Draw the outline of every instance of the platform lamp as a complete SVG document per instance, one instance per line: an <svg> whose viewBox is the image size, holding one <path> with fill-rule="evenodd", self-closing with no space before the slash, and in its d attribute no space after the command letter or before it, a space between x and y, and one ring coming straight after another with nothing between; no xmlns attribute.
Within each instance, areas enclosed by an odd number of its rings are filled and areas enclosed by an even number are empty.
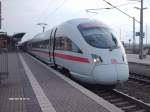
<svg viewBox="0 0 150 112"><path fill-rule="evenodd" d="M136 9L140 10L140 39L138 40L140 40L139 44L140 42L139 51L140 49L139 55L139 59L143 59L143 40L144 36L143 27L143 10L148 9L147 7L143 8L143 0L141 0L141 8L137 7L133 7Z"/></svg>
<svg viewBox="0 0 150 112"><path fill-rule="evenodd" d="M0 29L2 29L2 20L4 20L4 18L2 18L2 4L0 0Z"/></svg>
<svg viewBox="0 0 150 112"><path fill-rule="evenodd" d="M44 32L46 27L48 24L44 23L38 23L36 24L42 27L42 31Z"/></svg>
<svg viewBox="0 0 150 112"><path fill-rule="evenodd" d="M139 31L140 36L139 34L140 38L139 41L140 39L139 45L140 43L139 51L140 49L139 55L139 59L143 59L143 39L144 35L143 28L143 10L148 8L143 8L143 0L128 0L131 1L137 1L141 3L141 7L140 8L136 7L133 7L140 10L140 33Z"/></svg>

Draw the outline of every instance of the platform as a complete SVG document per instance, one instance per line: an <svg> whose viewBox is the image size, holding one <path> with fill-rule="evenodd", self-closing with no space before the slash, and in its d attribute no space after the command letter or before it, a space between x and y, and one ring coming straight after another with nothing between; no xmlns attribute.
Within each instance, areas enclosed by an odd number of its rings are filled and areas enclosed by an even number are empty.
<svg viewBox="0 0 150 112"><path fill-rule="evenodd" d="M75 82L55 71L47 66L32 58L32 57L25 53L9 53L8 58L9 64L8 69L10 74L8 79L3 81L1 85L0 86L0 112L124 112L88 90L81 86Z"/></svg>
<svg viewBox="0 0 150 112"><path fill-rule="evenodd" d="M128 62L132 63L143 64L150 65L150 55L147 55L146 58L142 59L139 59L139 55L137 54L127 54L127 56Z"/></svg>
<svg viewBox="0 0 150 112"><path fill-rule="evenodd" d="M150 71L150 55L147 55L146 58L142 59L139 59L139 55L137 54L127 54L128 61L130 73L134 73L140 75L147 76L145 77L150 77L150 73L149 75Z"/></svg>

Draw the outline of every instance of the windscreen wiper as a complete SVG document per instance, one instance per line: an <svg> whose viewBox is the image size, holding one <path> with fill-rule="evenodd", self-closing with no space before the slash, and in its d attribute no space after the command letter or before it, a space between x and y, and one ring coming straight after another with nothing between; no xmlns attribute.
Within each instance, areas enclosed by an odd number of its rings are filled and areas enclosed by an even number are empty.
<svg viewBox="0 0 150 112"><path fill-rule="evenodd" d="M112 51L117 48L119 47L116 46L112 46L108 49L111 51Z"/></svg>

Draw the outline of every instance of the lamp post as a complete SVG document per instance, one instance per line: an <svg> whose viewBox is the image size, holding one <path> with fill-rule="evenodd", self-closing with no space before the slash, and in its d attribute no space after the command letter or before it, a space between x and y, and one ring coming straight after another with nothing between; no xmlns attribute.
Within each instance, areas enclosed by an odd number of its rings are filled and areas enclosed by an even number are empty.
<svg viewBox="0 0 150 112"><path fill-rule="evenodd" d="M36 24L42 27L42 31L44 32L46 27L48 24L44 23L38 23Z"/></svg>
<svg viewBox="0 0 150 112"><path fill-rule="evenodd" d="M145 35L146 39L146 47L147 45L147 23L146 26L146 31Z"/></svg>
<svg viewBox="0 0 150 112"><path fill-rule="evenodd" d="M139 42L140 46L139 44L139 51L140 49L139 54L139 59L143 59L143 40L144 36L143 27L143 10L148 8L146 7L147 8L143 8L143 0L138 1L141 3L141 7L140 8L136 7L133 7L140 10L140 36L139 34L140 37ZM134 0L132 1L136 1L138 0ZM132 0L130 0L130 1L131 1Z"/></svg>
<svg viewBox="0 0 150 112"><path fill-rule="evenodd" d="M1 20L2 19L1 14L1 0L0 2L0 30L2 25L1 24L2 23Z"/></svg>
<svg viewBox="0 0 150 112"><path fill-rule="evenodd" d="M144 37L143 32L143 0L141 0L141 4L140 15L140 49L139 58L142 59L143 59L143 35Z"/></svg>
<svg viewBox="0 0 150 112"><path fill-rule="evenodd" d="M135 17L133 17L133 51L135 54L135 43L136 45L135 40Z"/></svg>
<svg viewBox="0 0 150 112"><path fill-rule="evenodd" d="M143 27L143 10L146 9L147 9L147 7L143 8L143 0L140 0L141 4L141 7L140 8L136 7L133 7L140 10L140 34L139 45L140 43L139 48L140 52L139 53L139 59L143 59L143 40L144 36Z"/></svg>
<svg viewBox="0 0 150 112"><path fill-rule="evenodd" d="M4 20L2 17L2 4L0 0L0 29L2 29L2 20Z"/></svg>

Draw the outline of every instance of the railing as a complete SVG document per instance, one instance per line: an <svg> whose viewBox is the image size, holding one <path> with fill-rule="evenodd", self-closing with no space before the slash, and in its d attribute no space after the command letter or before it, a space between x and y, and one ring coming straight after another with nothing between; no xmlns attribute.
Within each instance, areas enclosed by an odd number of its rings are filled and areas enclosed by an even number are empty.
<svg viewBox="0 0 150 112"><path fill-rule="evenodd" d="M8 78L8 49L6 48L0 48L0 84L1 82L1 81Z"/></svg>

